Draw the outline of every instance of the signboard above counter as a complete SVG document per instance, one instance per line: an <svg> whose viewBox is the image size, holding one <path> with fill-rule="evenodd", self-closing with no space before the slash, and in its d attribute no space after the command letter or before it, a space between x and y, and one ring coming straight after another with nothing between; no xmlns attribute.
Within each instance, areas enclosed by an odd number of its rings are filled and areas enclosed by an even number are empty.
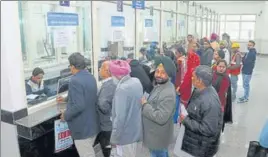
<svg viewBox="0 0 268 157"><path fill-rule="evenodd" d="M70 13L54 12L48 12L47 15L47 25L50 26L78 26L79 24L78 14L74 13Z"/></svg>

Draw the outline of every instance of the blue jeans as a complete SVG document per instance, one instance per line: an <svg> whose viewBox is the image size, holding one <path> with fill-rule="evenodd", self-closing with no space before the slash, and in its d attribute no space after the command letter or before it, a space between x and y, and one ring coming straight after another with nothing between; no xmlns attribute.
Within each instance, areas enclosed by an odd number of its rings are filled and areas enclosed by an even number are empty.
<svg viewBox="0 0 268 157"><path fill-rule="evenodd" d="M162 149L164 150L150 150L151 157L168 157L168 150L166 149Z"/></svg>
<svg viewBox="0 0 268 157"><path fill-rule="evenodd" d="M231 81L232 93L232 97L236 98L237 88L238 78L239 77L235 75L231 75L230 79Z"/></svg>
<svg viewBox="0 0 268 157"><path fill-rule="evenodd" d="M242 74L243 82L244 94L244 98L247 99L248 99L250 90L250 82L252 75L248 75Z"/></svg>

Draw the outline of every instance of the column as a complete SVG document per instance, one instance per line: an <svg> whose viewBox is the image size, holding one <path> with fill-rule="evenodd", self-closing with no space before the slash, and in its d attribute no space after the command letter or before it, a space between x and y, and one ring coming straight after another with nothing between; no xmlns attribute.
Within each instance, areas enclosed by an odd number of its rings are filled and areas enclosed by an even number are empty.
<svg viewBox="0 0 268 157"><path fill-rule="evenodd" d="M268 25L268 2L265 2L265 5L262 6L264 7L259 10L263 12L258 14L257 13L256 19L255 34L255 38L256 46L258 53L260 53L264 55L268 55L268 46L267 48L268 42L268 35L267 37L268 31L267 29Z"/></svg>
<svg viewBox="0 0 268 157"><path fill-rule="evenodd" d="M14 157L20 157L17 135L17 131L16 127L13 122L27 115L27 107L25 87L24 80L24 76L22 56L21 48L20 33L19 23L18 6L18 1L2 1L1 4L1 68L1 130L1 156ZM10 146L13 146L11 151Z"/></svg>
<svg viewBox="0 0 268 157"><path fill-rule="evenodd" d="M92 34L93 38L92 43L93 48L92 49L92 55L93 67L93 73L95 78L99 78L98 71L98 64L100 49L100 40L101 42L100 35L100 30L101 32L99 25L100 24L99 21L100 17L99 10L99 1L91 1L91 6L92 24Z"/></svg>

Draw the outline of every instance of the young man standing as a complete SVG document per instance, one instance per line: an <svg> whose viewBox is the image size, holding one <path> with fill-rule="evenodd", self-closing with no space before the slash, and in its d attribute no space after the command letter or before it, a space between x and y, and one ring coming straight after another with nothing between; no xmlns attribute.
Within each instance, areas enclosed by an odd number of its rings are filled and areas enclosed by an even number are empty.
<svg viewBox="0 0 268 157"><path fill-rule="evenodd" d="M232 45L232 52L231 63L229 68L229 72L231 76L230 79L231 79L232 95L232 100L234 101L236 99L237 85L238 81L238 77L241 72L241 63L242 65L241 61L242 59L241 54L239 50L240 46L239 43L234 42Z"/></svg>
<svg viewBox="0 0 268 157"><path fill-rule="evenodd" d="M250 87L250 81L252 76L253 70L255 66L256 56L257 53L255 48L255 42L252 40L251 39L248 43L248 50L249 50L245 55L242 60L243 65L242 70L243 85L244 91L244 96L239 99L239 102L242 103L247 102L249 97Z"/></svg>

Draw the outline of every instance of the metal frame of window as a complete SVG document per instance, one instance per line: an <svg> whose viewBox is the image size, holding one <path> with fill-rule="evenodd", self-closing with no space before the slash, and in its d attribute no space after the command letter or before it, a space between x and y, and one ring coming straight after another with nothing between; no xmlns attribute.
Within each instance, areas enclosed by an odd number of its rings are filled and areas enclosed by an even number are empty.
<svg viewBox="0 0 268 157"><path fill-rule="evenodd" d="M229 22L238 22L239 24L239 30L238 35L239 33L238 37L239 38L235 40L243 41L246 39L241 39L241 27L243 22L254 22L256 25L256 19L257 15L253 14L240 14L242 15L238 14L221 14L218 16L224 16L224 20L223 21L220 17L219 19L220 23L224 22L224 32L226 32L226 23ZM255 16L255 20L242 20L242 16L244 15L253 15ZM238 20L227 20L226 17L227 16L229 15L235 15L240 16L240 19ZM255 31L256 26L255 25L254 32L254 36L256 31L256 29ZM221 28L220 29L221 31Z"/></svg>

